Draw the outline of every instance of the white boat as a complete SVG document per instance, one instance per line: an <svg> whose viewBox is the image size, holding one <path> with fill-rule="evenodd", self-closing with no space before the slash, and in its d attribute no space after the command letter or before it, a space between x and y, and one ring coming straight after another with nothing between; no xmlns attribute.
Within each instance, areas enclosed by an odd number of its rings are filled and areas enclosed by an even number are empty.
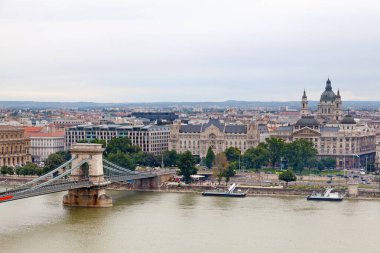
<svg viewBox="0 0 380 253"><path fill-rule="evenodd" d="M328 187L324 193L323 194L321 193L313 192L309 197L308 195L307 200L324 201L342 201L344 197L345 196L338 192L331 192L335 189L332 187Z"/></svg>
<svg viewBox="0 0 380 253"><path fill-rule="evenodd" d="M209 196L226 197L245 197L247 193L248 192L234 192L237 186L237 184L232 184L227 191L220 192L216 191L204 192L201 194L204 196Z"/></svg>

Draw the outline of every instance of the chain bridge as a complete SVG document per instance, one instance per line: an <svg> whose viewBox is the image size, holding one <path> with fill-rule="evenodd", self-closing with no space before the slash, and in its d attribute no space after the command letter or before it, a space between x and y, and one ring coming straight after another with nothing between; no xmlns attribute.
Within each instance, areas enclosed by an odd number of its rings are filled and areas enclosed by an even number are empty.
<svg viewBox="0 0 380 253"><path fill-rule="evenodd" d="M174 173L170 172L138 172L127 169L110 162L103 158L103 154L104 150L100 144L93 144L79 143L73 145L71 149L72 159L71 159L55 169L31 181L19 186L14 189L0 193L0 202L6 202L42 195L65 191L69 192L63 197L63 204L67 206L96 207L108 207L112 206L112 200L106 193L106 188L113 183L133 183L135 188L156 188L161 184L161 180L166 180Z"/></svg>

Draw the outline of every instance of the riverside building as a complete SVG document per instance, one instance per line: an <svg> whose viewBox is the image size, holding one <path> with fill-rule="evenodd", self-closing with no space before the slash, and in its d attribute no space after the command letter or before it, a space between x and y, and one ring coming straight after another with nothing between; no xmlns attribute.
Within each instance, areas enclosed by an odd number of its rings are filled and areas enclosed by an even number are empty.
<svg viewBox="0 0 380 253"><path fill-rule="evenodd" d="M219 119L209 119L208 123L198 124L181 124L181 122L176 122L171 126L169 144L169 150L175 150L180 153L187 151L190 151L193 155L197 155L201 157L205 157L210 146L215 154L217 154L222 152L229 147L235 147L240 149L244 153L247 149L258 145L260 138L258 128L256 123L234 125L222 123Z"/></svg>
<svg viewBox="0 0 380 253"><path fill-rule="evenodd" d="M165 125L130 126L126 125L80 125L78 126L74 126L66 129L65 137L66 149L70 149L71 145L80 141L90 141L96 139L109 141L113 138L120 137L127 137L131 140L132 144L140 147L143 152L148 152L157 155L168 150L168 142L170 130L169 126Z"/></svg>
<svg viewBox="0 0 380 253"><path fill-rule="evenodd" d="M7 126L0 126L0 166L10 166L23 165L31 161L31 157L29 153L30 140L24 136L24 132L23 128L19 127Z"/></svg>
<svg viewBox="0 0 380 253"><path fill-rule="evenodd" d="M30 152L32 159L32 161L37 163L45 161L49 155L57 152L65 150L65 132L61 130L45 131L42 129L39 131L34 131L34 129L30 127L25 128L25 135L30 138ZM37 129L39 128L34 128Z"/></svg>
<svg viewBox="0 0 380 253"><path fill-rule="evenodd" d="M332 91L331 82L328 78L324 92L323 92L315 115L309 110L307 97L305 90L302 97L301 108L301 118L294 124L280 127L275 131L271 133L271 136L283 139L288 142L299 139L305 139L312 142L317 150L320 158L332 157L337 160L337 166L341 168L355 168L364 167L368 164L374 164L376 155L376 134L375 130L364 123L358 122L350 115L342 117L343 113L340 92L338 91L337 95Z"/></svg>

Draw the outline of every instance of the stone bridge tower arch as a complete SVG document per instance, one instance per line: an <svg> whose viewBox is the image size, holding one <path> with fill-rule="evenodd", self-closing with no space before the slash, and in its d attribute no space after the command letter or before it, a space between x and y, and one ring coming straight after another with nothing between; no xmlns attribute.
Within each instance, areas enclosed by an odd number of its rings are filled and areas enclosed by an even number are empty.
<svg viewBox="0 0 380 253"><path fill-rule="evenodd" d="M94 144L78 143L73 145L70 151L73 157L77 157L72 163L72 168L76 166L84 160L90 160L86 164L82 165L80 169L75 170L71 173L71 177L75 180L81 180L85 179L85 167L88 163L88 179L95 185L104 184L105 180L104 181L103 162L103 155L104 149L101 144Z"/></svg>
<svg viewBox="0 0 380 253"><path fill-rule="evenodd" d="M72 163L72 168L76 167L80 163L87 159L87 162L71 173L71 179L77 181L84 180L88 180L92 183L90 187L77 189L69 190L68 194L63 197L63 204L67 206L84 207L108 207L112 206L112 199L106 195L106 187L111 183L106 181L105 180L103 170L103 154L104 150L101 144L94 144L78 143L72 145L71 152L72 156L77 158ZM86 178L84 167L88 163L88 178Z"/></svg>

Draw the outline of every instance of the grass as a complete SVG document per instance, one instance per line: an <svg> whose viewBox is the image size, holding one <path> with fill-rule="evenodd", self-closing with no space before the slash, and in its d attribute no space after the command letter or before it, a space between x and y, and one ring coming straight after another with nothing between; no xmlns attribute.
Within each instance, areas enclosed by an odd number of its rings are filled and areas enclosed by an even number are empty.
<svg viewBox="0 0 380 253"><path fill-rule="evenodd" d="M304 169L302 172L302 173L297 172L296 174L299 176L306 176L312 174L322 176L332 175L335 176L342 176L343 178L343 171L341 170L336 169L326 170L321 171L317 169ZM279 174L284 171L277 168L263 168L259 170L267 174ZM255 171L254 169L250 169L249 171Z"/></svg>
<svg viewBox="0 0 380 253"><path fill-rule="evenodd" d="M324 190L325 188L326 187L315 185L291 185L293 186L288 186L287 189L300 190ZM347 190L347 187L345 186L334 186L334 189L337 190Z"/></svg>

